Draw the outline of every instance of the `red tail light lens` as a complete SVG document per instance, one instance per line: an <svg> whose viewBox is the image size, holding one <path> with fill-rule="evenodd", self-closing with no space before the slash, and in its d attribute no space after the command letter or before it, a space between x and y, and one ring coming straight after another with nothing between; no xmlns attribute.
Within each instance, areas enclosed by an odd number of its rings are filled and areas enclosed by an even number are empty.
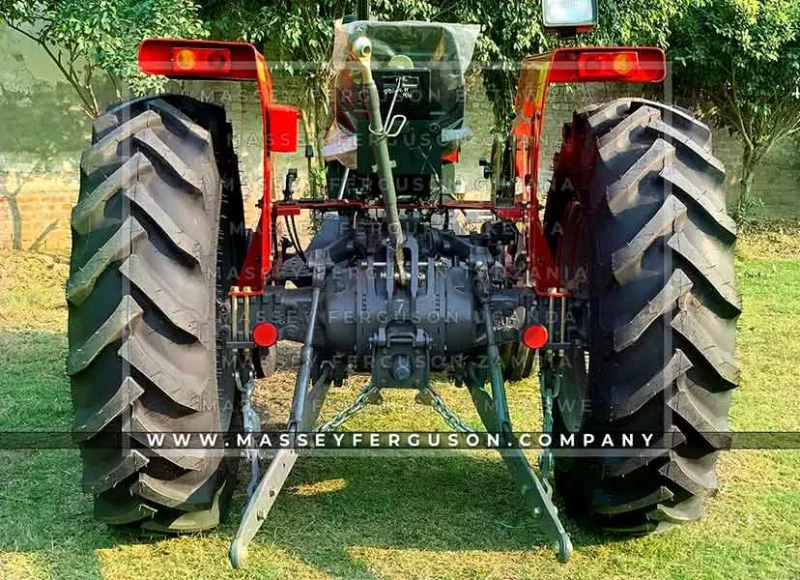
<svg viewBox="0 0 800 580"><path fill-rule="evenodd" d="M144 39L140 45L138 57L140 69L147 74L165 75L174 78L192 77L197 78L228 80L258 80L258 53L252 45L245 43L182 39Z"/></svg>
<svg viewBox="0 0 800 580"><path fill-rule="evenodd" d="M222 48L195 48L173 47L171 56L172 70L183 75L217 75L230 73L231 68L231 57L230 50Z"/></svg>
<svg viewBox="0 0 800 580"><path fill-rule="evenodd" d="M619 77L625 77L633 73L638 66L638 55L634 52L620 52L618 53L585 53L580 55L578 59L578 73L580 77L594 79L605 78L612 80Z"/></svg>
<svg viewBox="0 0 800 580"><path fill-rule="evenodd" d="M256 325L253 330L253 340L258 347L267 348L272 346L277 343L279 336L277 328L269 322L261 322Z"/></svg>
<svg viewBox="0 0 800 580"><path fill-rule="evenodd" d="M532 325L526 328L525 328L522 334L522 341L525 346L533 350L539 349L543 347L547 344L549 338L547 329L541 325Z"/></svg>
<svg viewBox="0 0 800 580"><path fill-rule="evenodd" d="M648 47L638 47L634 48L568 48L555 51L548 78L550 83L609 82L624 82L641 83L662 81L666 75L666 65L665 54L661 49Z"/></svg>

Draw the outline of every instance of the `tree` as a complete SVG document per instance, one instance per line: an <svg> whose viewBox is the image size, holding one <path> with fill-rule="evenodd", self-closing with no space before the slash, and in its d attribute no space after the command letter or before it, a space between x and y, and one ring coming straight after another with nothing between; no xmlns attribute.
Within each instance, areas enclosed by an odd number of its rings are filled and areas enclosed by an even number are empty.
<svg viewBox="0 0 800 580"><path fill-rule="evenodd" d="M76 106L72 88L66 83L53 84L37 79L31 72L16 45L17 35L10 36L0 29L0 50L7 59L0 73L0 143L2 158L0 165L0 199L6 206L11 227L11 247L16 250L23 249L23 211L19 199L25 187L43 173L55 170L63 171L63 152L72 150L85 139L86 127L86 118ZM55 220L43 230L29 249L36 249L60 223Z"/></svg>
<svg viewBox="0 0 800 580"><path fill-rule="evenodd" d="M102 75L111 83L115 97L119 100L126 89L138 94L163 88L165 81L164 77L144 76L137 70L136 55L138 45L144 37L206 37L208 32L198 15L198 9L192 0L0 0L0 21L37 43L43 49L78 95L82 109L89 118L97 117L102 107L97 95Z"/></svg>
<svg viewBox="0 0 800 580"><path fill-rule="evenodd" d="M280 0L265 4L256 0L208 0L203 3L203 18L213 25L212 35L258 43L273 66L281 67L292 76L299 77L304 88L300 100L309 141L319 143L320 133L326 129L329 115L329 92L332 79L330 60L333 44L333 21L356 12L356 0L324 0L319 2ZM519 74L519 65L523 57L554 48L566 41L555 36L546 35L542 25L541 1L519 2L486 2L481 0L372 0L372 16L381 20L420 20L483 24L484 30L476 48L475 61L481 63L484 85L493 108L496 130L506 133L513 117L513 101ZM596 32L581 38L581 42L607 44L648 44L665 45L671 19L685 4L695 0L600 0L600 22Z"/></svg>
<svg viewBox="0 0 800 580"><path fill-rule="evenodd" d="M753 207L761 202L753 189L753 179L761 161L772 148L800 131L800 0L707 0L681 14L671 37L671 54L675 62L674 72L679 96L694 108L698 108L717 125L728 129L742 140L742 167L739 197L734 215L740 224L747 223Z"/></svg>
<svg viewBox="0 0 800 580"><path fill-rule="evenodd" d="M460 8L446 11L463 22L476 22L484 25L483 35L477 46L475 60L483 63L484 84L494 109L496 131L503 134L507 133L514 115L513 102L519 76L519 63L527 56L551 50L561 46L577 43L584 45L638 45L666 47L672 23L677 13L699 0L598 0L598 24L595 30L574 39L566 39L546 33L543 26L541 1L517 3L513 2L491 3L478 0L457 3Z"/></svg>

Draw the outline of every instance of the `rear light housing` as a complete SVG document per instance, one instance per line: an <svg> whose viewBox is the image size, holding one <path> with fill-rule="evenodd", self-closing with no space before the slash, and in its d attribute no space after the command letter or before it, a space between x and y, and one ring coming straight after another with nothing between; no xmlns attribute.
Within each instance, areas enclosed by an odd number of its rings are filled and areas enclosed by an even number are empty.
<svg viewBox="0 0 800 580"><path fill-rule="evenodd" d="M589 47L579 48L558 49L554 53L550 67L548 82L555 83L608 82L653 83L663 81L666 75L666 59L664 51L658 48L650 47Z"/></svg>
<svg viewBox="0 0 800 580"><path fill-rule="evenodd" d="M299 110L294 107L276 104L270 104L266 110L268 129L268 141L267 146L271 152L293 152L297 150L298 132Z"/></svg>
<svg viewBox="0 0 800 580"><path fill-rule="evenodd" d="M140 69L147 74L165 75L174 78L216 79L223 80L258 80L258 54L253 46L247 43L181 39L145 39L139 47L138 60Z"/></svg>

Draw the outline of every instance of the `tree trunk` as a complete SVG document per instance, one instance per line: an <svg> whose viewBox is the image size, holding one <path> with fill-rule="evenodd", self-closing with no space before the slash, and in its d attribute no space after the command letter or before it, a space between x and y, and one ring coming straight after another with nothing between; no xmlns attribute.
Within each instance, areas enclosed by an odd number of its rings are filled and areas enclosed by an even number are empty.
<svg viewBox="0 0 800 580"><path fill-rule="evenodd" d="M763 152L759 151L755 148L745 144L742 156L742 175L740 183L740 193L734 216L738 225L743 226L751 217L753 206L757 204L758 200L754 196L752 189L755 173L758 163L763 155Z"/></svg>
<svg viewBox="0 0 800 580"><path fill-rule="evenodd" d="M0 194L0 196L7 201L10 219L12 226L12 248L15 250L22 250L22 218L18 203L14 195Z"/></svg>

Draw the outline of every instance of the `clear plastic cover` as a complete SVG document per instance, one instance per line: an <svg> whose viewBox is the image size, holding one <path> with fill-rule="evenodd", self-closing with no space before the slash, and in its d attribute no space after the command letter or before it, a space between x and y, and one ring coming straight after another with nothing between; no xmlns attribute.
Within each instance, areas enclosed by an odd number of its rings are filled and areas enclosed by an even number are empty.
<svg viewBox="0 0 800 580"><path fill-rule="evenodd" d="M326 137L325 158L336 158L349 167L354 167L354 152L357 142L355 131L359 115L363 115L363 103L355 102L359 97L356 60L351 53L352 42L363 35L370 39L372 46L371 69L412 68L430 70L431 93L436 101L443 139L462 138L468 133L463 127L465 84L464 75L471 62L480 29L479 25L469 25L411 21L400 22L356 21L345 24L336 22L332 66L336 76L333 97L334 119Z"/></svg>
<svg viewBox="0 0 800 580"><path fill-rule="evenodd" d="M384 66L396 55L408 55L418 68L433 68L443 65L451 66L455 63L457 72L463 76L471 62L475 46L480 33L480 25L471 25L413 21L393 22L371 21L356 21L344 24L338 21L335 25L335 37L332 64L335 72L339 72L354 61L350 53L350 41L365 34L372 43L373 68Z"/></svg>

